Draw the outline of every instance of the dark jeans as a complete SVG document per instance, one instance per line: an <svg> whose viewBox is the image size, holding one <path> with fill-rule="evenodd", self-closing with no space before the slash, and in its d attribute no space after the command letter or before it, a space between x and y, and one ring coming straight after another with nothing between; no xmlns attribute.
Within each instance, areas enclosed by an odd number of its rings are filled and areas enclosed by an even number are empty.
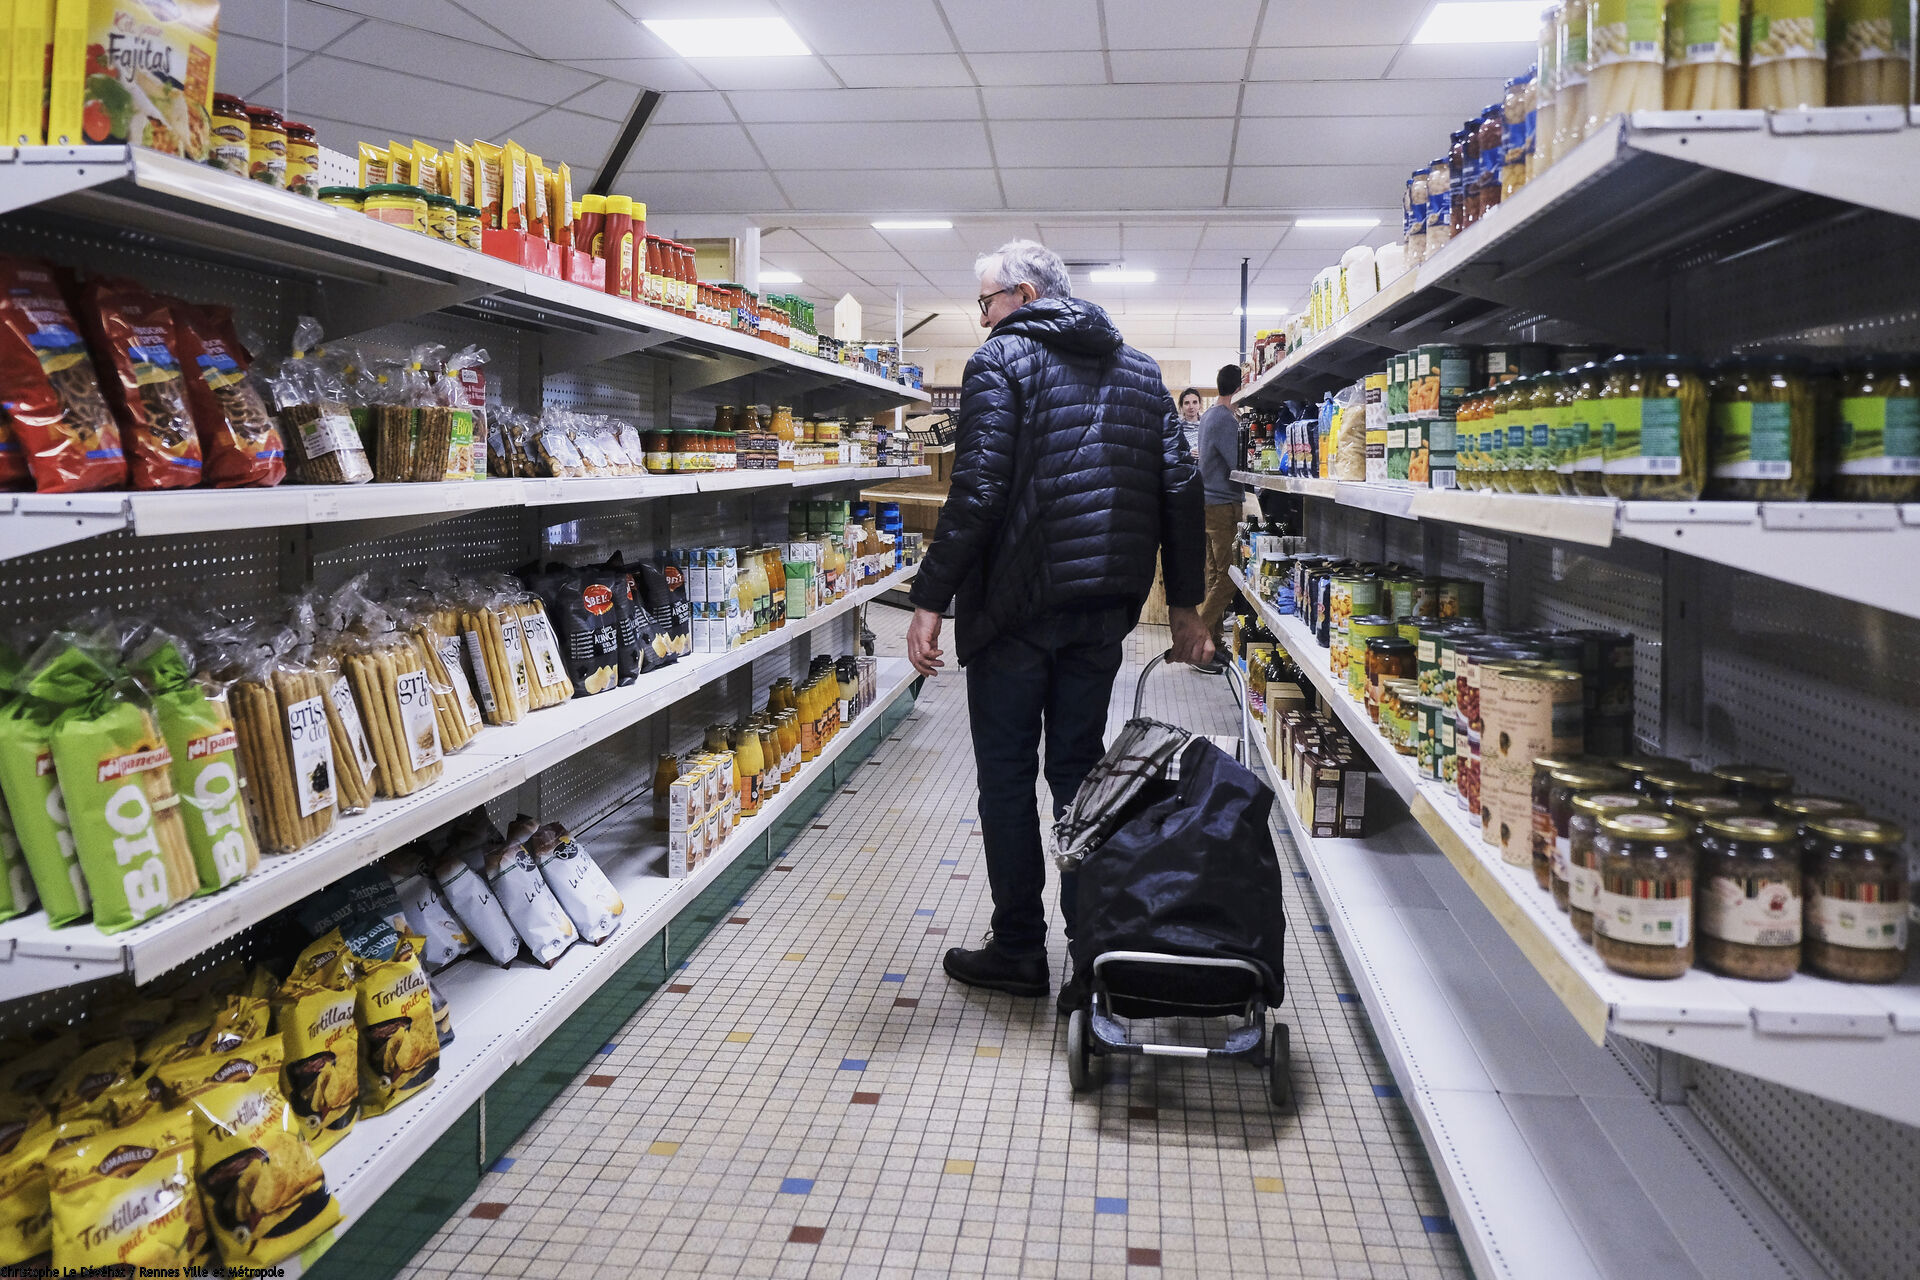
<svg viewBox="0 0 1920 1280"><path fill-rule="evenodd" d="M995 640L971 657L966 667L971 729L980 788L979 817L994 908L992 923L996 945L1012 954L1044 951L1046 859L1036 801L1040 744L1045 730L1045 772L1056 818L1066 810L1086 776L1105 752L1104 732L1114 680L1123 659L1123 642L1137 620L1137 609L1112 608L1080 613L1052 613ZM1061 875L1061 909L1071 938L1074 918L1074 875Z"/></svg>

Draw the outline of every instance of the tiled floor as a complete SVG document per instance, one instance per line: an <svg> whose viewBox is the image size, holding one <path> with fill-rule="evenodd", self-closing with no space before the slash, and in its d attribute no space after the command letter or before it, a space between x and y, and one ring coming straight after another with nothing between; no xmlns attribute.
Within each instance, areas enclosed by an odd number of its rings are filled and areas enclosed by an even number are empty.
<svg viewBox="0 0 1920 1280"><path fill-rule="evenodd" d="M675 985L648 1003L485 1178L479 1191L413 1261L408 1277L636 1275L778 1277L945 1276L1465 1276L1468 1270L1413 1124L1393 1087L1298 860L1279 836L1295 888L1288 905L1289 998L1279 1015L1291 1025L1298 1115L1274 1115L1257 1069L1231 1063L1216 1070L1145 1058L1112 1070L1097 1096L1070 1092L1053 1003L971 992L943 977L940 954L983 933L991 905L978 842L963 681L950 676L928 682L916 712L693 956ZM1199 731L1232 732L1236 721L1222 682L1163 668L1150 683L1146 712ZM1117 716L1129 711L1139 662L1165 647L1165 630L1141 629L1116 694ZM901 653L904 614L872 609L883 652Z"/></svg>

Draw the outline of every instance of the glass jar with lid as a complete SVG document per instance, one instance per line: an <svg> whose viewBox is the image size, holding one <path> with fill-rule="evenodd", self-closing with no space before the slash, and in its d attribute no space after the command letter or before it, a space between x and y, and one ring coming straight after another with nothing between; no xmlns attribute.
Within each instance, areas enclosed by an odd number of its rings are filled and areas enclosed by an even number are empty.
<svg viewBox="0 0 1920 1280"><path fill-rule="evenodd" d="M1600 881L1593 914L1594 946L1602 961L1618 972L1634 977L1664 979L1680 977L1691 967L1694 953L1693 900L1695 858L1688 825L1673 815L1639 809L1600 818L1593 845Z"/></svg>
<svg viewBox="0 0 1920 1280"><path fill-rule="evenodd" d="M1728 793L1703 793L1674 797L1667 809L1691 824L1697 839L1707 821L1739 815L1767 815L1766 802Z"/></svg>
<svg viewBox="0 0 1920 1280"><path fill-rule="evenodd" d="M1600 882L1595 844L1599 821L1606 816L1635 811L1647 811L1645 797L1629 791L1578 792L1570 797L1568 828L1568 909L1571 923L1580 937L1590 942L1593 938L1593 917Z"/></svg>
<svg viewBox="0 0 1920 1280"><path fill-rule="evenodd" d="M1907 964L1909 873L1902 829L1894 824L1866 817L1830 817L1811 822L1805 828L1802 847L1806 900L1805 963L1811 972L1840 981L1880 983L1893 982L1903 975Z"/></svg>
<svg viewBox="0 0 1920 1280"><path fill-rule="evenodd" d="M1711 473L1706 492L1710 498L1755 501L1803 501L1811 496L1814 479L1819 401L1815 380L1805 362L1784 356L1758 361L1738 362L1719 368L1711 390L1710 429Z"/></svg>
<svg viewBox="0 0 1920 1280"><path fill-rule="evenodd" d="M1588 496L1604 496L1604 432L1605 408L1602 397L1607 378L1605 367L1597 362L1588 362L1572 372L1568 379L1571 410L1567 431L1572 453L1570 476L1573 493Z"/></svg>
<svg viewBox="0 0 1920 1280"><path fill-rule="evenodd" d="M1493 392L1490 417L1481 435L1486 456L1486 485L1492 491L1513 492L1512 470L1515 460L1509 448L1510 435L1527 392L1526 379L1516 379L1504 384Z"/></svg>
<svg viewBox="0 0 1920 1280"><path fill-rule="evenodd" d="M1503 200L1512 198L1527 181L1527 161L1529 146L1529 117L1535 109L1534 71L1530 69L1527 73L1507 81L1503 97L1502 114L1504 129L1504 150L1501 174L1501 195Z"/></svg>
<svg viewBox="0 0 1920 1280"><path fill-rule="evenodd" d="M1556 906L1563 911L1569 910L1571 873L1571 823L1574 799L1580 795L1602 793L1625 794L1630 780L1624 772L1606 765L1576 760L1549 771L1547 782L1547 799L1543 848L1546 855L1546 879L1543 886L1550 889ZM1538 883L1542 871L1540 851L1537 847L1535 854L1535 875ZM1535 808L1536 832L1540 826L1540 811L1537 798ZM1538 776L1536 772L1536 797L1538 793Z"/></svg>
<svg viewBox="0 0 1920 1280"><path fill-rule="evenodd" d="M212 99L210 139L207 162L212 167L243 178L250 175L250 126L247 104L240 98L233 95L216 93Z"/></svg>
<svg viewBox="0 0 1920 1280"><path fill-rule="evenodd" d="M1644 795L1648 789L1642 780L1644 775L1650 772L1688 772L1691 767L1686 761L1668 757L1632 756L1618 758L1608 762L1632 775L1634 780L1632 789Z"/></svg>
<svg viewBox="0 0 1920 1280"><path fill-rule="evenodd" d="M1678 356L1624 356L1607 363L1608 378L1601 395L1603 414L1603 488L1608 495L1625 500L1698 499L1706 477L1708 405L1705 383L1695 367Z"/></svg>
<svg viewBox="0 0 1920 1280"><path fill-rule="evenodd" d="M1920 382L1912 356L1875 356L1858 360L1842 375L1831 496L1843 501L1920 502Z"/></svg>
<svg viewBox="0 0 1920 1280"><path fill-rule="evenodd" d="M1554 5L1544 12L1536 49L1536 66L1535 109L1529 124L1530 139L1528 169L1529 180L1540 177L1552 162L1558 100L1558 51L1556 37L1556 25L1560 17L1560 6Z"/></svg>
<svg viewBox="0 0 1920 1280"><path fill-rule="evenodd" d="M1451 133L1449 143L1449 172L1450 184L1448 218L1450 235L1457 235L1465 227L1466 195L1466 176L1469 171L1474 134L1470 126Z"/></svg>
<svg viewBox="0 0 1920 1280"><path fill-rule="evenodd" d="M1654 806L1666 810L1671 810L1673 800L1679 797L1723 793L1728 789L1728 784L1710 775L1687 768L1679 770L1665 769L1644 771L1639 777L1639 786Z"/></svg>
<svg viewBox="0 0 1920 1280"><path fill-rule="evenodd" d="M1759 815L1732 815L1709 818L1695 836L1699 892L1697 948L1702 967L1730 977L1762 981L1779 981L1792 977L1801 964L1803 920L1802 877L1795 827L1779 818Z"/></svg>
<svg viewBox="0 0 1920 1280"><path fill-rule="evenodd" d="M1444 154L1430 162L1427 171L1426 257L1433 257L1450 242L1452 231L1451 212L1452 190L1451 158Z"/></svg>
<svg viewBox="0 0 1920 1280"><path fill-rule="evenodd" d="M1463 397L1456 410L1456 486L1463 489L1480 489L1480 458L1478 433L1490 393L1478 391Z"/></svg>
<svg viewBox="0 0 1920 1280"><path fill-rule="evenodd" d="M1765 765L1743 764L1720 765L1710 771L1711 776L1723 782L1730 794L1764 804L1771 801L1774 797L1791 793L1794 783L1793 775L1782 769Z"/></svg>
<svg viewBox="0 0 1920 1280"><path fill-rule="evenodd" d="M1430 194L1427 169L1414 170L1407 181L1404 208L1404 240L1407 266L1411 267L1420 264L1427 255L1427 231Z"/></svg>
<svg viewBox="0 0 1920 1280"><path fill-rule="evenodd" d="M1583 762L1583 757L1576 755L1543 755L1533 759L1531 763L1529 848L1536 879L1541 889L1550 887L1549 869L1554 836L1551 808L1552 774L1558 770L1577 766Z"/></svg>
<svg viewBox="0 0 1920 1280"><path fill-rule="evenodd" d="M1842 797L1791 793L1775 797L1771 803L1772 811L1795 824L1804 836L1811 823L1822 819L1861 816L1864 811L1858 803Z"/></svg>
<svg viewBox="0 0 1920 1280"><path fill-rule="evenodd" d="M1504 100L1488 106L1478 119L1477 130L1480 145L1479 200L1476 221L1486 216L1501 200L1501 180L1505 154L1505 125Z"/></svg>
<svg viewBox="0 0 1920 1280"><path fill-rule="evenodd" d="M1526 403L1526 453L1528 464L1526 491L1538 494L1555 494L1559 492L1557 482L1557 460L1553 450L1553 431L1558 395L1562 379L1558 373L1547 372L1536 376L1532 381L1532 391Z"/></svg>
<svg viewBox="0 0 1920 1280"><path fill-rule="evenodd" d="M1575 495L1574 468L1581 442L1575 435L1576 409L1581 376L1577 370L1569 370L1556 375L1553 381L1553 400L1548 410L1549 452L1552 466L1548 477L1549 486L1539 491L1565 495Z"/></svg>

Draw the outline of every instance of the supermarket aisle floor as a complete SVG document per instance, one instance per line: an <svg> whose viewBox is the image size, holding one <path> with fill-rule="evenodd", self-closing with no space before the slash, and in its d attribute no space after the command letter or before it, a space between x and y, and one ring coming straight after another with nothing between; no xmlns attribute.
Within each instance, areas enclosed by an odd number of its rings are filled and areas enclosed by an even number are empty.
<svg viewBox="0 0 1920 1280"><path fill-rule="evenodd" d="M1069 1091L1054 1004L965 990L943 977L941 951L979 938L992 910L977 835L963 681L950 676L928 682L916 712L693 956L675 986L651 1000L511 1150L405 1274L411 1277L639 1275L781 1277L944 1276L1309 1276L1390 1278L1465 1276L1468 1271L1413 1123L1394 1090L1300 864L1280 837L1296 888L1288 903L1289 1001L1299 1115L1275 1116L1253 1067L1199 1069L1163 1059L1114 1063L1102 1092L1082 1099ZM1165 668L1150 682L1147 712L1200 731L1233 731L1236 719L1223 682ZM1140 662L1165 648L1165 629L1141 628L1117 689L1116 715L1128 713ZM904 613L871 610L882 653L903 652Z"/></svg>

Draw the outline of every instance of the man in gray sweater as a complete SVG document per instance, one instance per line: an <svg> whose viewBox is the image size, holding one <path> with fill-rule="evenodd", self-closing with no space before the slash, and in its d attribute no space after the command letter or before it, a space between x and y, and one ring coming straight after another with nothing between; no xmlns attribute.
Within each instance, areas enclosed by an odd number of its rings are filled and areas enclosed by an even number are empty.
<svg viewBox="0 0 1920 1280"><path fill-rule="evenodd" d="M1244 493L1242 486L1231 478L1231 472L1244 466L1240 457L1239 424L1232 407L1232 399L1243 383L1240 367L1228 364L1220 368L1215 381L1219 398L1200 419L1198 430L1198 462L1204 493L1206 536L1206 592L1200 611L1200 620L1218 646L1221 624L1234 588L1228 573L1232 560L1234 536L1243 509Z"/></svg>

